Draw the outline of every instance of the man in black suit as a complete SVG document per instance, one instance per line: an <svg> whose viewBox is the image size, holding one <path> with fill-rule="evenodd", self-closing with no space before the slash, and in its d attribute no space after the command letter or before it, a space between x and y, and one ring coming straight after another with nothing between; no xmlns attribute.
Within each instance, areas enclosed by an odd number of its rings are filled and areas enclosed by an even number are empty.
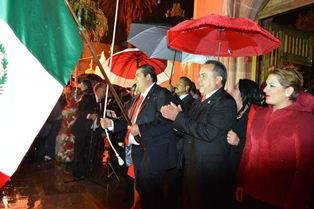
<svg viewBox="0 0 314 209"><path fill-rule="evenodd" d="M169 193L176 194L180 194L178 195L174 195L170 198L173 200L170 204L171 208L180 208L181 204L180 205L181 200L182 186L182 176L183 172L182 168L183 158L183 141L182 136L180 132L177 131L175 132L178 137L177 141L178 161L177 167L173 172L173 181L171 181L175 184L169 188L171 189L175 189ZM178 81L176 84L175 91L174 89L175 94L179 97L182 103L181 107L184 112L188 112L190 109L195 99L194 99L190 93L190 91L192 86L192 82L188 77L182 76Z"/></svg>
<svg viewBox="0 0 314 209"><path fill-rule="evenodd" d="M176 166L177 160L176 143L173 130L172 122L162 117L160 112L160 108L172 101L173 96L168 90L157 85L157 77L154 68L150 65L144 65L139 67L136 73L136 84L137 88L140 93L131 106L132 113L137 115L134 124L128 127L129 130L132 136L139 138L139 144L130 136L129 141L132 145L132 159L134 166L136 187L140 195L142 208L166 208L164 197L164 189L166 188L164 180L168 170ZM127 124L124 120L115 120L111 121L105 118L100 121L103 128L113 127L114 132L120 131L127 128ZM139 107L138 114L136 108L132 108L132 106L136 106L136 105L142 96L144 99Z"/></svg>
<svg viewBox="0 0 314 209"><path fill-rule="evenodd" d="M75 135L74 152L73 177L74 175L75 180L79 180L89 175L93 167L100 163L102 154L103 142L100 137L101 129L98 124L99 123L99 119L103 111L104 104L103 99L105 95L106 89L106 83L97 83L94 87L94 94L85 94L79 102L77 114L77 118L71 129L72 133Z"/></svg>
<svg viewBox="0 0 314 209"><path fill-rule="evenodd" d="M166 118L174 121L174 127L183 134L184 148L183 200L184 208L226 208L226 196L228 192L229 181L228 180L228 153L226 137L228 130L234 122L236 118L236 104L232 97L224 90L227 75L225 66L221 63L217 61L212 60L208 62L201 68L198 83L203 97L196 100L188 113L183 112L181 108L173 104L168 105L161 108L162 115Z"/></svg>
<svg viewBox="0 0 314 209"><path fill-rule="evenodd" d="M182 110L186 112L188 112L190 109L194 101L194 99L190 93L191 85L192 87L192 82L188 77L182 76L177 83L175 89L175 94L181 99L182 103Z"/></svg>

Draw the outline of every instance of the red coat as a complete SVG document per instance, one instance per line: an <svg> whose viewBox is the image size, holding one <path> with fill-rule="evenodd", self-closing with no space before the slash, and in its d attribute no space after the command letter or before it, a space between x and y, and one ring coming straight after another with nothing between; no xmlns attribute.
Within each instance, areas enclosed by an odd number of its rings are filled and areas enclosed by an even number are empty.
<svg viewBox="0 0 314 209"><path fill-rule="evenodd" d="M298 98L296 102L285 108L272 112L272 106L261 109L256 112L252 121L251 128L247 130L247 139L238 174L238 185L244 188L245 193L259 200L284 208L305 208L309 200L311 189L313 188L314 174L314 97L302 93Z"/></svg>

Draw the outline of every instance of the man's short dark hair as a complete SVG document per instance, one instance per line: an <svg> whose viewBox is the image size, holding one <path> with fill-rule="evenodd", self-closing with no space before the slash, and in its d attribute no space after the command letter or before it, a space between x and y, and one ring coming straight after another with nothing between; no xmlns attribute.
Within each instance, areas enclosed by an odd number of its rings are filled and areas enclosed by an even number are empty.
<svg viewBox="0 0 314 209"><path fill-rule="evenodd" d="M190 88L189 89L189 93L192 87L192 81L187 77L183 76L179 78L181 79L179 80L183 80L185 86L189 86Z"/></svg>
<svg viewBox="0 0 314 209"><path fill-rule="evenodd" d="M156 72L153 66L152 66L148 64L145 64L140 66L139 65L138 69L141 68L142 72L143 73L145 77L149 74L151 77L153 82L156 83L157 81L157 77Z"/></svg>
<svg viewBox="0 0 314 209"><path fill-rule="evenodd" d="M195 93L197 89L195 84L193 81L191 84L190 92Z"/></svg>
<svg viewBox="0 0 314 209"><path fill-rule="evenodd" d="M204 64L213 64L214 66L214 71L216 75L216 76L220 76L222 77L222 81L221 82L223 87L224 87L227 79L227 72L226 68L224 64L218 61L214 60L209 60Z"/></svg>

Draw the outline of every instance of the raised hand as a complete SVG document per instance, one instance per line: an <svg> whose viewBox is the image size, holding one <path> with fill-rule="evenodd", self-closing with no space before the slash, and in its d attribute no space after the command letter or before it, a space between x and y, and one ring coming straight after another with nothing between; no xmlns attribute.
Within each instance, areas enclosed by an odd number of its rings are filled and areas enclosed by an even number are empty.
<svg viewBox="0 0 314 209"><path fill-rule="evenodd" d="M160 110L161 113L164 118L174 121L179 112L183 111L182 110L181 105L177 106L171 102L169 105L162 106Z"/></svg>

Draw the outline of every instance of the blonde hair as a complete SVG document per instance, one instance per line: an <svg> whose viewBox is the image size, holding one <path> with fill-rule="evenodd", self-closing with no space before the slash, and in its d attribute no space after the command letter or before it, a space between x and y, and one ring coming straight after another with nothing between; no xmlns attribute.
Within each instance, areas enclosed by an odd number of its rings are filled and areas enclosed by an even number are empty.
<svg viewBox="0 0 314 209"><path fill-rule="evenodd" d="M298 95L302 88L303 84L304 83L302 74L299 72L297 67L290 66L286 66L281 68L275 67L276 68L270 70L269 73L269 75L276 75L280 84L285 88L292 87L294 90L292 94L290 95L289 99L293 101L295 101Z"/></svg>

